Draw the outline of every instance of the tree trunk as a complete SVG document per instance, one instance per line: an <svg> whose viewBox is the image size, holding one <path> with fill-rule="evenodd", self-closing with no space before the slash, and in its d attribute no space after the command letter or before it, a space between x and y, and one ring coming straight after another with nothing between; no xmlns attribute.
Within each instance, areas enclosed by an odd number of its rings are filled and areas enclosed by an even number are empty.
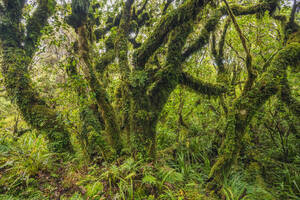
<svg viewBox="0 0 300 200"><path fill-rule="evenodd" d="M219 191L222 183L227 175L238 155L241 147L241 141L245 133L246 128L255 114L259 109L269 98L277 93L282 86L280 85L281 81L285 76L287 67L290 66L294 68L299 68L300 60L300 40L289 43L284 49L282 49L274 59L270 67L266 73L264 73L251 90L244 94L235 101L232 108L229 112L225 134L226 132L226 137L222 145L219 150L219 156L216 162L213 166L210 173L208 183L206 188L208 192L215 191Z"/></svg>
<svg viewBox="0 0 300 200"><path fill-rule="evenodd" d="M22 49L20 49L17 47L5 47L4 45L3 50L2 71L4 78L5 86L8 94L16 103L26 122L39 131L44 132L47 136L50 142L50 147L53 151L58 152L72 152L73 150L70 140L69 133L66 128L63 124L60 119L57 118L57 113L47 105L45 101L39 97L38 93L34 90L27 67L31 60L31 58L27 57Z"/></svg>

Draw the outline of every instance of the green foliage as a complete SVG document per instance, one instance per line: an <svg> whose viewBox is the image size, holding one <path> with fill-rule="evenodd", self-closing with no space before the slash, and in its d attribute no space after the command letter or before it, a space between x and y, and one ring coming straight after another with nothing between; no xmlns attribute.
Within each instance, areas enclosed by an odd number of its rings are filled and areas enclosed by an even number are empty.
<svg viewBox="0 0 300 200"><path fill-rule="evenodd" d="M47 146L43 137L41 136L37 137L35 133L30 132L24 135L16 141L13 140L8 137L1 140L0 153L0 170L4 173L1 179L0 186L1 184L1 190L6 191L13 194L17 194L25 188L31 185L36 185L37 181L35 177L37 177L42 173L48 173L53 166L54 158L54 154L48 151ZM35 193L35 190L31 191L30 187L25 190L28 194Z"/></svg>
<svg viewBox="0 0 300 200"><path fill-rule="evenodd" d="M228 14L222 1L194 0L159 1L155 0L115 1L81 0L65 1L41 0L37 1L5 0L0 2L0 59L1 63L0 84L0 199L109 199L123 200L127 199L192 200L205 199L248 200L299 199L300 193L299 165L300 161L299 125L299 40L298 11L293 18L291 2L286 0L239 1L233 0L229 2L252 57L252 66L257 76L252 87L245 89L245 83L249 80L245 50L238 34L228 19Z"/></svg>

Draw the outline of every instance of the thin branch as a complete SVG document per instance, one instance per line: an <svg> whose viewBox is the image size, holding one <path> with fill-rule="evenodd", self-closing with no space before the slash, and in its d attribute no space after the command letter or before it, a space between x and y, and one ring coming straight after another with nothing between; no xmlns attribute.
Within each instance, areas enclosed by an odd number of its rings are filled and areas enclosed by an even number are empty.
<svg viewBox="0 0 300 200"><path fill-rule="evenodd" d="M246 53L246 65L248 73L248 78L246 83L244 87L244 90L245 92L249 90L252 86L256 77L252 67L252 57L248 48L247 45L246 39L239 26L231 9L229 5L226 0L223 0L226 6L228 12L231 18L235 28L238 33L244 49Z"/></svg>
<svg viewBox="0 0 300 200"><path fill-rule="evenodd" d="M265 72L270 65L273 59L276 55L281 49L279 49L273 53L265 62L262 68L263 72Z"/></svg>
<svg viewBox="0 0 300 200"><path fill-rule="evenodd" d="M223 32L221 36L220 40L218 44L218 50L217 52L216 45L216 38L214 33L212 36L212 55L213 55L219 70L218 72L220 73L224 73L225 71L224 62L223 64L224 56L224 47L226 36L227 30L230 24L230 20L226 20L224 27Z"/></svg>
<svg viewBox="0 0 300 200"><path fill-rule="evenodd" d="M241 56L240 56L238 51L232 46L230 42L226 42L227 45L235 52L236 56L245 62L245 58L244 58Z"/></svg>
<svg viewBox="0 0 300 200"><path fill-rule="evenodd" d="M218 9L214 14L207 22L202 32L199 36L197 40L184 52L182 56L184 60L185 60L193 54L199 51L208 43L209 37L209 33L214 31L217 25L220 21L221 17L228 14L226 8L227 7L223 7L219 9ZM231 9L234 15L238 16L255 14L259 12L270 10L271 10L275 3L273 2L265 2L249 7L241 6L236 4L231 6Z"/></svg>
<svg viewBox="0 0 300 200"><path fill-rule="evenodd" d="M224 46L225 44L227 31L230 25L231 20L228 18L226 21L224 26L222 35L218 45L219 53L219 55L222 59L224 56Z"/></svg>

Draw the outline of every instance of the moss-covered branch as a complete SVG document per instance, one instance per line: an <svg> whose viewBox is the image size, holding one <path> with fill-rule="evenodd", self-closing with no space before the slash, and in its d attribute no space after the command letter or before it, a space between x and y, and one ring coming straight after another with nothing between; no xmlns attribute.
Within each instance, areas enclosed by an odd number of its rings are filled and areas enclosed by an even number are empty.
<svg viewBox="0 0 300 200"><path fill-rule="evenodd" d="M27 35L25 39L25 47L27 55L30 57L32 56L36 49L36 46L42 34L41 31L48 22L48 18L54 13L56 1L54 0L39 0L38 2L38 6L34 12L27 22L26 31L27 29Z"/></svg>
<svg viewBox="0 0 300 200"><path fill-rule="evenodd" d="M81 2L85 0L72 0L72 14L68 19L68 23L75 29L78 35L78 43L80 59L82 59L85 65L83 70L86 78L88 82L89 86L94 93L95 97L103 118L105 125L105 129L107 133L110 143L115 150L118 155L122 149L122 143L120 137L120 132L119 127L117 123L115 113L110 103L107 98L106 92L105 90L98 80L94 71L94 64L92 54L91 41L89 35L89 31L87 28L87 20L88 8L85 2Z"/></svg>
<svg viewBox="0 0 300 200"><path fill-rule="evenodd" d="M135 0L127 0L124 6L122 13L122 17L120 23L116 40L115 45L116 56L119 58L119 66L123 79L125 78L127 79L130 71L128 63L128 36L130 28L129 23L130 25L131 15L131 8L134 1Z"/></svg>
<svg viewBox="0 0 300 200"><path fill-rule="evenodd" d="M190 75L184 72L180 75L179 83L187 87L200 94L210 95L211 96L216 95L220 95L226 92L226 89L220 85L214 84L206 83L200 80L196 79Z"/></svg>
<svg viewBox="0 0 300 200"><path fill-rule="evenodd" d="M96 74L94 73L93 64L90 54L91 53L87 30L84 25L77 29L78 34L79 38L79 44L80 56L83 60L85 64L87 69L84 70L86 78L92 91L94 92L96 100L102 115L105 125L105 129L107 133L110 143L115 150L118 155L122 149L122 143L120 137L120 132L119 128L114 111L110 103L107 98L105 90L96 77Z"/></svg>
<svg viewBox="0 0 300 200"><path fill-rule="evenodd" d="M220 11L216 11L213 15L214 16L210 17L204 26L204 27L201 31L196 41L195 41L183 52L182 57L183 61L190 57L190 56L196 52L200 51L204 46L208 44L210 35L210 33L215 31L217 26L219 22L221 17L222 17L222 13Z"/></svg>
<svg viewBox="0 0 300 200"><path fill-rule="evenodd" d="M103 119L97 108L98 108L97 104L87 104L88 95L86 92L86 85L81 83L85 83L81 76L77 70L77 63L76 59L72 56L68 61L69 61L66 67L66 71L69 78L74 84L74 88L76 92L78 97L79 115L81 123L81 129L78 133L77 137L84 153L86 154L87 158L91 158L92 154L92 148L94 145L89 143L89 139L88 139L90 131L89 127L92 127L93 130L98 133L97 138L100 138L102 140L100 131L102 131L104 127ZM79 53L75 49L75 53Z"/></svg>
<svg viewBox="0 0 300 200"><path fill-rule="evenodd" d="M4 77L6 90L11 99L16 103L24 118L24 120L34 128L46 134L50 142L50 149L56 152L72 152L73 150L70 141L69 133L55 111L48 106L44 100L42 100L36 91L32 86L32 82L28 73L27 68L30 60L22 50L15 48L9 48L3 47L3 60L1 64L2 66L2 73Z"/></svg>
<svg viewBox="0 0 300 200"><path fill-rule="evenodd" d="M111 17L110 16L106 22L106 26L103 28L99 28L94 31L97 41L98 40L106 35L112 28L117 27L120 25L121 20L122 16L122 12L120 12L113 18ZM134 27L138 29L145 25L146 21L149 20L149 14L146 12L145 11L148 0L146 0L143 5L142 8L135 12L135 9L133 9L132 18L132 20L136 21L137 25L137 27ZM130 27L130 32L133 32L134 30L133 26Z"/></svg>
<svg viewBox="0 0 300 200"><path fill-rule="evenodd" d="M236 4L230 5L232 12L235 16L248 15L259 13L264 13L265 11L274 12L275 10L278 5L279 0L267 0L269 1L264 1L253 6L243 6ZM223 15L227 15L227 8L225 7L223 7L220 9L223 14Z"/></svg>
<svg viewBox="0 0 300 200"><path fill-rule="evenodd" d="M187 50L183 53L182 58L185 60L195 53L202 49L208 42L210 34L212 31L213 33L216 28L216 27L220 21L221 17L228 14L226 7L222 7L218 9L214 12L214 13L205 24L203 29L198 37L198 39L189 46ZM248 15L253 14L264 12L268 10L270 11L274 9L277 5L277 0L271 0L273 1L260 3L256 5L247 7L234 4L235 5L230 5L233 14L236 16Z"/></svg>
<svg viewBox="0 0 300 200"><path fill-rule="evenodd" d="M164 16L154 30L140 48L135 51L134 56L134 64L137 69L143 69L145 65L148 60L161 45L164 41L168 34L175 28L192 19L194 19L199 12L209 1L207 0L188 0L181 6L179 8L172 11L168 14Z"/></svg>
<svg viewBox="0 0 300 200"><path fill-rule="evenodd" d="M117 100L120 109L118 109L121 120L123 124L123 130L127 138L127 144L130 145L130 131L129 114L130 100L129 79L130 71L128 57L129 46L128 45L128 37L130 29L130 23L132 19L132 11L131 11L134 0L127 0L123 8L122 12L122 16L119 27L116 39L115 46L115 53L118 58L118 63L121 75L121 84L118 86L120 91L120 95L117 95Z"/></svg>
<svg viewBox="0 0 300 200"><path fill-rule="evenodd" d="M260 107L272 96L276 94L280 89L281 80L285 75L287 67L290 66L294 68L299 67L300 61L300 44L298 40L289 44L277 54L268 69L251 89L246 93L245 93L236 100L230 113L227 121L226 132L226 137L219 151L220 156L218 158L216 162L211 169L209 182L207 185L207 190L210 191L219 190L224 179L239 153L241 146L241 140L244 136L245 130L251 120Z"/></svg>
<svg viewBox="0 0 300 200"><path fill-rule="evenodd" d="M224 47L226 36L227 30L230 24L230 20L226 20L222 34L220 40L218 44L218 49L217 51L216 44L216 38L214 33L212 36L212 54L215 60L218 67L218 73L224 73L225 71L224 62L223 64L224 56Z"/></svg>
<svg viewBox="0 0 300 200"><path fill-rule="evenodd" d="M21 0L4 1L5 9L4 19L0 26L0 35L3 58L1 65L3 75L6 89L9 96L17 105L27 123L37 130L46 134L50 142L50 147L53 151L60 152L73 152L72 145L71 145L69 133L61 120L56 117L58 117L57 113L50 108L33 87L27 67L31 63L32 57L32 52L35 52L36 47L24 50L22 43L25 37L24 30L22 30L21 17L22 10L25 1ZM36 41L40 36L40 29L46 24L47 20L51 13L50 9L52 5L49 1L39 1L39 7L31 19L29 20L28 25L34 24L39 28L33 30L27 34L27 38L32 36ZM37 14L36 13L44 13L42 21L38 21L39 25L31 22ZM48 2L47 5L42 3Z"/></svg>

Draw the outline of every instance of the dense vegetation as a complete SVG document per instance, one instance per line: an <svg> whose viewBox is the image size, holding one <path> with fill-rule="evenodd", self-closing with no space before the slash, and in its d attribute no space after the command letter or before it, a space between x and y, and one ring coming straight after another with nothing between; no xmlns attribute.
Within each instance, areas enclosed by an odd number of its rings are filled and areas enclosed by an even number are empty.
<svg viewBox="0 0 300 200"><path fill-rule="evenodd" d="M300 90L299 83L300 61L300 38L299 15L300 3L294 0L85 0L0 0L0 68L0 199L185 199L269 200L278 199L300 199L300 193L300 119Z"/></svg>

